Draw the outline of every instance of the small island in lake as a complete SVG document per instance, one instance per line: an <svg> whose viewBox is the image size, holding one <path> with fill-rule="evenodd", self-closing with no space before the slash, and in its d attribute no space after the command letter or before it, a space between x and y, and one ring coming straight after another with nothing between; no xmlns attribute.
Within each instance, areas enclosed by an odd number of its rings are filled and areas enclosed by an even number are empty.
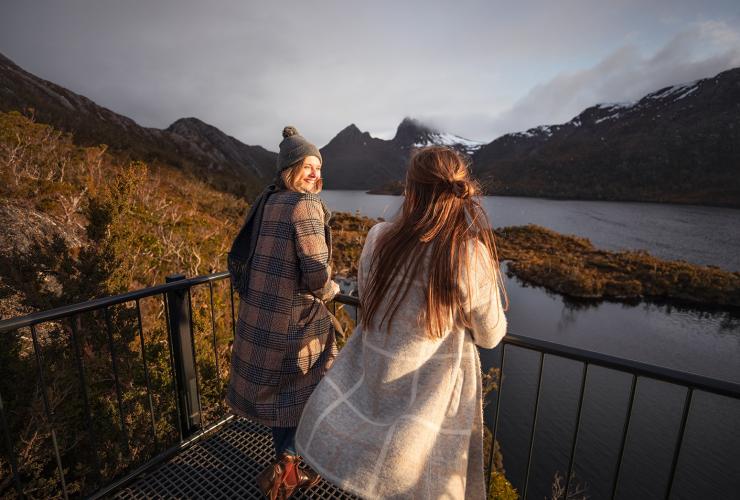
<svg viewBox="0 0 740 500"><path fill-rule="evenodd" d="M682 261L669 261L656 258L645 251L620 251L616 252L599 250L586 238L561 234L537 225L520 226L495 229L500 259L509 262L508 271L527 283L535 284L569 297L588 299L610 299L630 301L644 299L672 301L676 303L706 306L740 307L740 273L725 271L717 267L697 265Z"/></svg>
<svg viewBox="0 0 740 500"><path fill-rule="evenodd" d="M696 265L682 261L669 261L656 258L645 251L606 251L595 248L588 239L570 235L564 235L537 225L497 228L495 232L500 260L508 262L507 272L528 284L539 286L571 298L590 300L614 300L632 302L644 299L705 307L740 308L740 273L725 271L717 267ZM337 211L330 222L334 238L333 267L335 273L343 276L356 277L359 258L367 231L379 220Z"/></svg>
<svg viewBox="0 0 740 500"><path fill-rule="evenodd" d="M403 181L392 181L379 187L368 190L366 193L370 194L391 195L398 196L403 194L404 190L404 185Z"/></svg>

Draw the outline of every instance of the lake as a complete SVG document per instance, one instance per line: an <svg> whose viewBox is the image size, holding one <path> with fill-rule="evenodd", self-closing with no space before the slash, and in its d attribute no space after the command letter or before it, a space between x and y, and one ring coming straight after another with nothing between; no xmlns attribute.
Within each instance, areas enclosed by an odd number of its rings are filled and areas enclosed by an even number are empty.
<svg viewBox="0 0 740 500"><path fill-rule="evenodd" d="M512 333L740 383L740 317L726 312L709 312L644 303L635 306L609 302L579 306L539 287L527 286L515 278L507 278L506 285L511 305L507 316ZM483 204L494 227L534 223L562 233L587 237L598 247L611 250L646 250L657 257L718 266L729 271L740 271L740 210L709 207L639 203L568 201L510 197L483 197ZM736 498L740 488L740 408L740 402L696 392L692 406L672 498ZM686 391L668 384L640 379L616 498L663 498ZM610 494L631 379L616 371L594 368L589 371L575 463L576 478L589 487L585 494L593 500ZM566 473L581 377L581 365L547 355L544 365L543 392L539 407L527 498L549 498L553 473ZM508 348L498 436L508 477L522 492L539 368L539 354L521 349ZM402 202L401 197L366 194L360 191L326 191L321 194L331 210L391 219ZM498 365L501 350L480 351L484 367ZM717 469L724 471L719 481L709 481ZM494 409L492 404L485 411L490 423Z"/></svg>
<svg viewBox="0 0 740 500"><path fill-rule="evenodd" d="M553 200L504 196L481 198L493 227L532 224L537 224L565 234L575 234L589 238L598 247L609 250L646 250L658 257L671 260L680 259L698 264L718 266L729 271L740 271L740 209L647 203ZM401 205L401 196L369 195L361 191L323 191L322 196L331 210L354 213L358 212L369 217L390 219Z"/></svg>

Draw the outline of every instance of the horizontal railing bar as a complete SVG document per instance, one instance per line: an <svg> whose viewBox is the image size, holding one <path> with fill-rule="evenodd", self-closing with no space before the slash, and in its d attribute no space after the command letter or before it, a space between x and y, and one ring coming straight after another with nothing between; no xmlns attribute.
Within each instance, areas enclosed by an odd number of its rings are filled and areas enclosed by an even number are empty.
<svg viewBox="0 0 740 500"><path fill-rule="evenodd" d="M740 398L740 384L691 373L686 373L668 368L627 359L529 337L507 334L502 340L507 344L551 354L570 359L630 373L655 379L737 399Z"/></svg>
<svg viewBox="0 0 740 500"><path fill-rule="evenodd" d="M548 354L628 373L636 377L645 377L687 387L690 391L699 390L740 400L740 383L731 382L636 361L529 337L510 334L503 338L502 352L507 345L537 351L543 355ZM176 281L114 296L102 298L0 321L0 334L26 327L35 328L36 324L75 316L79 314L106 308L128 302L138 301L143 298L153 297L177 290L190 290L191 287L230 278L228 271ZM150 470L189 446L233 418L229 416L200 431L195 435L183 441L180 428L180 442L157 455L149 461L95 493L93 498L102 497L124 486L146 471ZM338 303L356 307L360 311L360 300L356 297L339 293L334 300ZM497 394L496 416L493 431L494 443L492 443L490 461L493 457L502 382L500 378ZM169 315L168 306L165 302L165 317L169 329ZM231 290L232 316L232 329L234 324L233 290ZM631 400L634 396L635 379L634 378Z"/></svg>
<svg viewBox="0 0 740 500"><path fill-rule="evenodd" d="M547 341L508 333L503 339L505 343L583 362L587 362L604 367L610 368L673 383L691 387L700 390L734 398L740 398L740 384L732 382L691 373L686 373L668 368L627 359ZM334 298L338 302L359 307L359 298L341 294Z"/></svg>
<svg viewBox="0 0 740 500"><path fill-rule="evenodd" d="M648 364L533 338L509 334L504 337L503 341L518 346L581 361L588 361L606 367L693 387L696 389L740 399L740 384L690 373L685 373L659 366ZM0 321L0 333L25 327L42 322L54 320L72 315L163 293L174 290L228 278L229 272L221 272L177 281L119 295L67 306ZM360 306L359 298L339 293L334 300L340 303L355 306Z"/></svg>
<svg viewBox="0 0 740 500"><path fill-rule="evenodd" d="M343 304L360 307L360 302L358 297L356 297L344 294L337 294L334 298L335 301Z"/></svg>
<svg viewBox="0 0 740 500"><path fill-rule="evenodd" d="M147 288L118 295L90 300L86 302L64 306L58 308L0 321L0 333L26 327L43 322L50 321L66 317L74 314L78 314L95 310L156 295L177 289L188 288L193 286L223 279L229 276L229 272L221 272L208 275L204 275Z"/></svg>

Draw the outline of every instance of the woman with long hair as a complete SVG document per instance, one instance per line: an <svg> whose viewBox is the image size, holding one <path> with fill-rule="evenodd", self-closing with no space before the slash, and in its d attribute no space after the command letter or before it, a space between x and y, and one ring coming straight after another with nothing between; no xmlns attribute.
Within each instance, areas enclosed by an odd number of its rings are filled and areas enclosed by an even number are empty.
<svg viewBox="0 0 740 500"><path fill-rule="evenodd" d="M478 187L470 178L466 163L455 150L437 146L418 150L410 160L406 178L405 197L399 216L392 222L379 223L369 231L360 260L358 274L361 323L307 403L296 436L296 447L308 464L337 486L365 498L484 498L482 399L482 379L477 347L493 348L506 333L506 320L501 295L504 290L493 237L485 213L477 200Z"/></svg>
<svg viewBox="0 0 740 500"><path fill-rule="evenodd" d="M258 485L268 498L288 498L296 488L314 486L320 479L312 470L300 467L294 444L295 430L308 397L331 365L337 353L334 329L330 313L323 303L332 299L340 289L331 279L331 238L328 222L330 213L318 195L322 187L321 171L322 159L318 148L304 138L292 127L285 127L278 157L276 182L265 190L252 205L244 225L234 242L228 260L232 281L240 296L237 328L232 352L231 373L226 399L233 412L271 428L277 459L257 477Z"/></svg>

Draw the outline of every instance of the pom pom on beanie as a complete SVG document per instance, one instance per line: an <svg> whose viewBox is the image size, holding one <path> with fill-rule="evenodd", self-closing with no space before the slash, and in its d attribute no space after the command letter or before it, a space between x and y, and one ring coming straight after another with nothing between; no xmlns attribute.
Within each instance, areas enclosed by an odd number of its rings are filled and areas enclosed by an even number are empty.
<svg viewBox="0 0 740 500"><path fill-rule="evenodd" d="M299 135L297 130L295 127L291 126L285 126L282 133L283 138L287 138L295 135Z"/></svg>

